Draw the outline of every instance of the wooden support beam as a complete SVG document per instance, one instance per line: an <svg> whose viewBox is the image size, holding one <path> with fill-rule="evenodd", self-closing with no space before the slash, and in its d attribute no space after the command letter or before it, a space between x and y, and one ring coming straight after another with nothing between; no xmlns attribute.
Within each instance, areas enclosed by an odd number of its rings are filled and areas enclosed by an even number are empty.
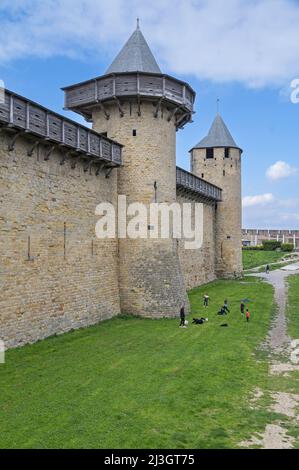
<svg viewBox="0 0 299 470"><path fill-rule="evenodd" d="M138 71L136 77L137 94L138 96L140 93L140 77Z"/></svg>
<svg viewBox="0 0 299 470"><path fill-rule="evenodd" d="M100 163L97 167L97 169L95 175L98 176L100 172L105 166L106 164L102 162L103 163Z"/></svg>
<svg viewBox="0 0 299 470"><path fill-rule="evenodd" d="M29 130L30 128L30 104L28 101L26 104L26 130Z"/></svg>
<svg viewBox="0 0 299 470"><path fill-rule="evenodd" d="M50 123L49 122L49 113L47 110L46 115L46 134L45 139L48 140L49 138Z"/></svg>
<svg viewBox="0 0 299 470"><path fill-rule="evenodd" d="M62 120L62 137L61 141L62 139L62 144L66 143L65 142L65 131L64 120Z"/></svg>
<svg viewBox="0 0 299 470"><path fill-rule="evenodd" d="M162 96L159 100L156 107L154 114L154 117L157 118L158 116L159 111L161 107L162 102L164 98L164 96Z"/></svg>
<svg viewBox="0 0 299 470"><path fill-rule="evenodd" d="M138 93L137 98L137 104L138 110L137 112L138 116L141 116L141 107L140 100L140 96Z"/></svg>
<svg viewBox="0 0 299 470"><path fill-rule="evenodd" d="M9 110L9 123L12 124L13 124L14 120L14 96L12 95L10 95Z"/></svg>
<svg viewBox="0 0 299 470"><path fill-rule="evenodd" d="M124 116L124 112L120 102L118 98L115 95L113 98L116 102L117 103L121 118L122 117Z"/></svg>
<svg viewBox="0 0 299 470"><path fill-rule="evenodd" d="M11 139L8 146L8 151L10 152L14 150L15 144L18 138L19 137L24 134L25 134L25 131L19 131L14 134L14 135Z"/></svg>
<svg viewBox="0 0 299 470"><path fill-rule="evenodd" d="M105 107L101 101L98 101L98 104L100 108L104 113L106 119L109 120L110 116L110 115L107 111Z"/></svg>
<svg viewBox="0 0 299 470"><path fill-rule="evenodd" d="M49 160L51 155L53 152L57 147L57 145L54 145L50 147L46 152L46 154L44 158L45 161Z"/></svg>
<svg viewBox="0 0 299 470"><path fill-rule="evenodd" d="M188 123L191 119L191 113L189 112L187 112L185 113L179 117L176 121L176 127L180 127L181 123L184 121L187 116L189 116Z"/></svg>
<svg viewBox="0 0 299 470"><path fill-rule="evenodd" d="M90 154L90 131L87 131L87 154Z"/></svg>
<svg viewBox="0 0 299 470"><path fill-rule="evenodd" d="M28 150L27 154L30 158L32 156L35 149L39 146L40 142L40 140L36 140L30 149Z"/></svg>
<svg viewBox="0 0 299 470"><path fill-rule="evenodd" d="M77 126L76 139L76 146L77 150L80 150L80 128L81 127Z"/></svg>
<svg viewBox="0 0 299 470"><path fill-rule="evenodd" d="M182 106L178 106L174 108L173 108L171 112L169 114L167 120L168 122L174 117L177 112L181 107Z"/></svg>
<svg viewBox="0 0 299 470"><path fill-rule="evenodd" d="M87 164L86 162L85 165L83 167L84 172L88 172L86 171L90 170L91 166L93 162L92 160L88 160Z"/></svg>
<svg viewBox="0 0 299 470"><path fill-rule="evenodd" d="M97 83L97 79L94 79L94 97L96 102L98 99L98 94Z"/></svg>
<svg viewBox="0 0 299 470"><path fill-rule="evenodd" d="M105 174L105 178L109 178L114 167L115 168L114 166L109 166L111 167L107 167Z"/></svg>

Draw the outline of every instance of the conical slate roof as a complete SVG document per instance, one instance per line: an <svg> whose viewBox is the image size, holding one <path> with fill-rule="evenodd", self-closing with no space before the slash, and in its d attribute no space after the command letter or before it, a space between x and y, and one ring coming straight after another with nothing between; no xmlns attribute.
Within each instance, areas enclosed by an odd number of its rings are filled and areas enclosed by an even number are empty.
<svg viewBox="0 0 299 470"><path fill-rule="evenodd" d="M137 23L137 28L128 40L105 73L110 73L133 72L138 72L161 73L161 71Z"/></svg>
<svg viewBox="0 0 299 470"><path fill-rule="evenodd" d="M219 113L218 112L214 120L207 136L205 137L196 145L192 148L203 148L220 147L224 147L239 148L229 131L227 127Z"/></svg>

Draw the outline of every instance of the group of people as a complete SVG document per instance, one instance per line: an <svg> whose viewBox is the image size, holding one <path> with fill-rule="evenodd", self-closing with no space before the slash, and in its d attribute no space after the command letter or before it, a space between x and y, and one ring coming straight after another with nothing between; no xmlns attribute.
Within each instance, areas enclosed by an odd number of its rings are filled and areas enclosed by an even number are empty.
<svg viewBox="0 0 299 470"><path fill-rule="evenodd" d="M245 305L243 301L241 301L240 307L241 315L244 316L245 310ZM246 321L249 322L250 317L250 313L248 308L246 308Z"/></svg>
<svg viewBox="0 0 299 470"><path fill-rule="evenodd" d="M246 321L249 322L250 318L250 313L244 302L245 301L241 301L240 308L241 315L246 317ZM231 312L228 306L228 301L226 298L223 305L220 309L217 314L220 315L228 315L226 314ZM186 323L185 312L185 306L184 304L181 308L180 313L180 327L186 327L187 321ZM203 297L203 303L204 307L208 307L210 298L208 294L206 293ZM202 322L193 321L193 323L202 323L208 319L201 318ZM245 310L246 308L246 313L245 314ZM197 319L192 319L195 320Z"/></svg>

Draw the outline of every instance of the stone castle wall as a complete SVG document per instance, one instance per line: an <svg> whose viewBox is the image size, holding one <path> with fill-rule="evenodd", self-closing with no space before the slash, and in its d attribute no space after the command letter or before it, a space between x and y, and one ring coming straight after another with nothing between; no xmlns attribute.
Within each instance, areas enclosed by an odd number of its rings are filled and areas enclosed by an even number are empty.
<svg viewBox="0 0 299 470"><path fill-rule="evenodd" d="M7 151L8 135L2 133L0 139L0 254L1 258L0 305L0 339L4 340L7 347L14 347L39 340L51 335L64 332L74 328L90 325L120 313L120 307L118 285L117 240L98 240L95 236L95 206L102 201L115 202L116 197L117 177L115 169L108 180L103 172L96 176L94 167L84 173L82 161L77 163L75 169L70 168L75 158L68 157L63 165L60 165L62 154L57 151L52 153L49 160L45 161L45 146L35 151L32 157L27 157L27 151L31 145L26 139L18 138L15 148L11 153Z"/></svg>
<svg viewBox="0 0 299 470"><path fill-rule="evenodd" d="M186 288L191 288L215 279L217 244L217 232L216 209L213 203L204 202L204 245L198 250L185 250L183 240L98 240L95 235L95 225L98 219L94 210L101 201L112 202L117 208L117 194L125 194L130 202L143 202L147 204L155 200L154 182L157 182L157 202L198 202L190 195L176 190L175 167L175 131L173 122L167 120L168 110L160 111L158 118L153 118L153 104L147 103L141 109L143 114L137 119L133 109L125 109L132 118L121 118L115 108L111 108L108 122L99 112L94 115L94 128L125 144L124 153L124 167L113 171L107 179L103 170L96 176L94 167L86 168L86 161L69 156L62 165L63 152L55 150L45 162L46 147L41 145L30 158L26 153L33 143L27 138L19 137L12 152L8 152L9 134L2 133L0 139L0 254L1 258L0 303L0 339L4 340L7 347L16 347L77 328L90 325L123 312L155 317L178 315L180 306L186 299Z"/></svg>
<svg viewBox="0 0 299 470"><path fill-rule="evenodd" d="M184 276L187 289L193 288L206 283L210 282L216 278L215 271L215 205L212 203L203 203L203 244L201 248L197 249L185 249L185 240L183 239L178 242L179 252L179 257L182 271ZM180 204L187 203L197 203L201 201L197 198L194 198L185 194L178 192L177 199ZM194 215L192 218L192 224L194 228Z"/></svg>

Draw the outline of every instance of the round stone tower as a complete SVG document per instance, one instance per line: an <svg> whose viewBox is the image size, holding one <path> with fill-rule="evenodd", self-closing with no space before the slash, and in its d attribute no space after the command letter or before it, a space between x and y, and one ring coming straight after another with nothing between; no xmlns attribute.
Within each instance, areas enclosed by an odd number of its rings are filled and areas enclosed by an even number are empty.
<svg viewBox="0 0 299 470"><path fill-rule="evenodd" d="M195 93L188 84L162 73L137 24L137 28L122 49L104 75L95 79L65 88L66 100L66 107L82 114L85 118L93 123L94 130L116 140L124 146L122 152L122 167L118 171L118 195L125 196L127 206L132 203L143 203L149 215L149 205L154 202L163 203L172 203L176 201L176 131L191 120ZM144 228L147 238L119 238L119 280L121 307L122 312L151 317L175 316L183 302L187 302L185 285L179 261L177 243L172 237L166 239L150 238L156 228L148 222Z"/></svg>
<svg viewBox="0 0 299 470"><path fill-rule="evenodd" d="M215 257L216 275L219 277L234 277L240 275L243 269L242 264L242 248L241 243L242 237L241 233L242 227L241 186L241 158L242 150L238 147L219 113L217 113L207 136L190 150L191 156L191 171L198 176L222 188L222 201L217 203L216 210L216 250Z"/></svg>

